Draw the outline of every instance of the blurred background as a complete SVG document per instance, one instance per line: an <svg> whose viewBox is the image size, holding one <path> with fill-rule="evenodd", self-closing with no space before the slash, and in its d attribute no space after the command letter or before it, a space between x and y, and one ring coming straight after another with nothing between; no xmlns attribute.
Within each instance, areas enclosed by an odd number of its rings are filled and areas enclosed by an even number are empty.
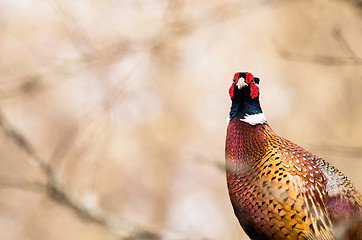
<svg viewBox="0 0 362 240"><path fill-rule="evenodd" d="M228 91L234 72L247 70L260 78L261 98L262 106L269 123L278 134L293 141L329 161L348 176L360 191L362 190L362 5L361 1L331 0L290 1L180 0L0 0L0 231L2 240L63 239L215 239L232 240L247 239L234 216L227 192L223 168L226 121L230 106Z"/></svg>

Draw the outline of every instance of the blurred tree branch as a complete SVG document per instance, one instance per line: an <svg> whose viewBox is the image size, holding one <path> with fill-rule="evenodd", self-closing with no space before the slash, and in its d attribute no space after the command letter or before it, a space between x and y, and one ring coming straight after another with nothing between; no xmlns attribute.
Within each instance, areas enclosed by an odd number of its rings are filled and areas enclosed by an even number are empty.
<svg viewBox="0 0 362 240"><path fill-rule="evenodd" d="M6 81L16 83L11 87L0 91L0 100L12 99L25 94L33 94L50 86L57 83L58 76L62 78L62 82L72 75L77 74L82 70L87 70L96 66L105 65L109 65L125 58L139 52L147 53L151 56L157 55L158 59L163 54L168 54L172 48L172 43L186 37L199 28L227 21L239 16L239 8L243 4L236 2L217 4L208 8L197 17L193 19L183 19L180 12L174 17L182 1L168 1L168 7L165 11L165 26L151 37L143 39L135 39L125 36L118 36L118 40L110 45L105 47L99 48L93 45L91 40L82 26L73 15L69 6L56 0L47 0L64 24L69 35L76 48L80 50L78 56L57 62L31 73L9 79Z"/></svg>
<svg viewBox="0 0 362 240"><path fill-rule="evenodd" d="M325 144L315 144L310 146L318 151L329 152L336 155L341 155L356 158L361 158L362 156L362 147L356 147L339 145Z"/></svg>
<svg viewBox="0 0 362 240"><path fill-rule="evenodd" d="M111 216L93 204L89 204L86 200L72 193L69 187L62 181L54 167L43 159L36 153L28 139L14 126L6 119L2 112L0 112L0 127L3 132L18 148L31 157L44 174L46 177L46 183L34 182L29 182L11 179L0 179L0 187L5 187L40 193L44 193L48 198L64 207L68 208L80 218L86 221L96 224L100 226L113 235L120 239L129 240L147 240L170 239L175 239L180 240L184 239L195 240L200 240L205 238L186 236L182 233L172 232L159 233L158 231L148 229L142 226L137 225L125 220Z"/></svg>
<svg viewBox="0 0 362 240"><path fill-rule="evenodd" d="M302 62L307 62L324 65L330 65L328 66L335 65L333 66L346 65L362 65L362 59L358 57L340 57L324 55L319 55L315 54L311 55L306 55L293 53L289 51L284 50L280 50L279 53L281 57L287 60L297 61Z"/></svg>
<svg viewBox="0 0 362 240"><path fill-rule="evenodd" d="M44 192L47 197L65 207L69 208L79 217L87 221L95 223L106 229L109 232L122 239L161 239L161 236L157 233L153 231L147 230L138 226L133 226L128 222L114 219L101 210L94 206L91 206L72 193L59 177L55 169L37 154L32 147L30 143L20 131L9 122L6 119L0 111L0 126L5 135L18 147L32 158L42 171L46 177L46 184L38 183L29 183L25 182L0 180L0 186L33 191L38 192Z"/></svg>
<svg viewBox="0 0 362 240"><path fill-rule="evenodd" d="M60 20L63 22L70 37L74 45L82 50L85 55L89 52L95 51L94 50L94 49L89 38L84 30L81 25L80 25L69 7L65 5L65 1L60 2L56 0L49 0L50 6L51 4L55 11L59 16Z"/></svg>
<svg viewBox="0 0 362 240"><path fill-rule="evenodd" d="M279 55L283 58L287 60L306 62L331 66L350 65L362 65L362 58L357 55L350 46L344 37L339 27L334 27L331 33L332 37L337 41L343 51L345 51L348 56L344 57L340 57L329 55L309 54L311 55L301 54L295 53L288 50L279 50Z"/></svg>
<svg viewBox="0 0 362 240"><path fill-rule="evenodd" d="M38 182L28 182L24 180L14 179L0 179L0 188L10 188L22 190L26 191L39 192L39 193L44 192L44 186L42 183Z"/></svg>

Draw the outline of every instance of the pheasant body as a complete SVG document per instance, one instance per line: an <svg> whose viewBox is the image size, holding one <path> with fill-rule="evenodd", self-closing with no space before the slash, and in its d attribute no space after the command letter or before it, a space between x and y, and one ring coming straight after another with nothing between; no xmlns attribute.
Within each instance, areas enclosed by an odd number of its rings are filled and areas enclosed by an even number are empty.
<svg viewBox="0 0 362 240"><path fill-rule="evenodd" d="M234 75L234 83L230 91L233 102L230 114L231 119L228 126L225 149L227 181L230 198L236 215L241 225L250 238L255 240L278 239L362 239L362 225L361 218L362 198L349 179L332 166L322 159L310 153L301 147L277 135L262 118L258 123L250 122L250 116L261 114L257 89L251 90L250 86L256 81L245 73L239 73ZM245 80L246 85L238 82L240 76L240 81Z"/></svg>

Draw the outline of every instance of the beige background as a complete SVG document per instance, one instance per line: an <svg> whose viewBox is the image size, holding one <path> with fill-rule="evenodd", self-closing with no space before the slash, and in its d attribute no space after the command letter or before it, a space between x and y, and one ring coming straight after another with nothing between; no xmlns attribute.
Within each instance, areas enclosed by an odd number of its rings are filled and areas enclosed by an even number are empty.
<svg viewBox="0 0 362 240"><path fill-rule="evenodd" d="M249 71L260 78L262 107L269 123L276 132L328 160L347 175L361 192L362 148L362 12L358 1L329 0L291 1L143 0L82 0L78 1L42 0L0 0L0 109L3 115L0 137L0 233L2 240L47 239L222 239L226 240L247 239L234 216L227 194L225 178L223 170L225 130L230 103L228 90L235 71ZM53 170L49 175L44 174L47 168ZM46 191L47 181L53 191ZM55 176L57 180L48 180Z"/></svg>

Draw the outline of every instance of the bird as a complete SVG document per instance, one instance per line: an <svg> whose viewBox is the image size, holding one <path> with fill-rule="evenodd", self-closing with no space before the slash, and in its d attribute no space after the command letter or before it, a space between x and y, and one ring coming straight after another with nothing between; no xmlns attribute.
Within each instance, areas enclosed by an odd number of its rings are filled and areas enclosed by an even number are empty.
<svg viewBox="0 0 362 240"><path fill-rule="evenodd" d="M225 158L226 178L229 195L234 212L240 224L251 240L278 240L282 239L321 240L362 240L362 197L349 178L325 160L311 153L302 147L276 134L267 122L259 101L260 91L259 87L260 79L247 72L238 72L234 74L232 85L229 89L229 94L232 102L228 119L225 148Z"/></svg>

